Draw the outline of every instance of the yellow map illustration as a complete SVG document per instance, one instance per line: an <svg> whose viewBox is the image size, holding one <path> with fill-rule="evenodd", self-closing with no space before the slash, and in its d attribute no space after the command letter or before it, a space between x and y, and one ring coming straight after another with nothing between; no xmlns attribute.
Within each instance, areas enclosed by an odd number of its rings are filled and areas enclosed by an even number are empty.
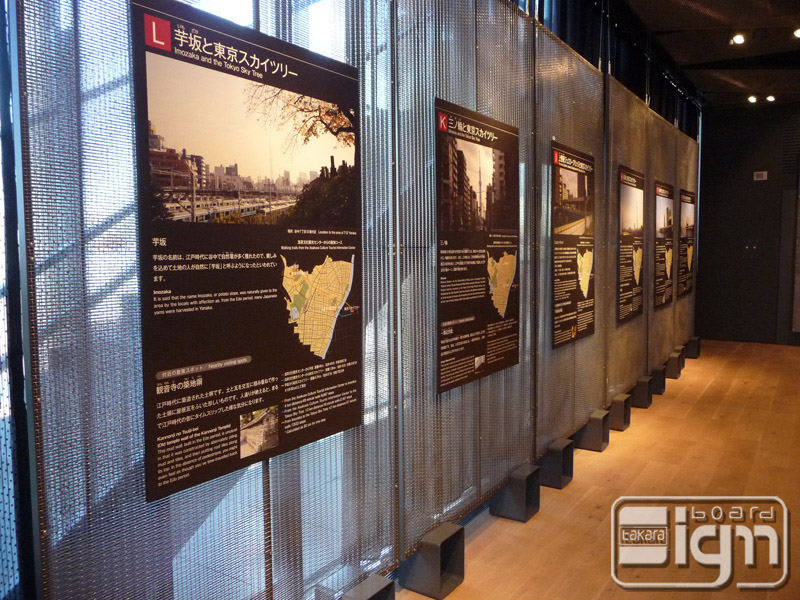
<svg viewBox="0 0 800 600"><path fill-rule="evenodd" d="M289 315L289 322L293 324L301 343L310 347L313 353L324 359L330 345L336 321L352 287L354 255L350 261L334 261L328 255L322 264L314 267L310 274L302 269L296 264L288 264L286 258L282 256L284 267L283 286L289 297L286 302Z"/></svg>
<svg viewBox="0 0 800 600"><path fill-rule="evenodd" d="M671 279L672 260L673 256L673 248L669 248L665 250L666 270L666 278Z"/></svg>
<svg viewBox="0 0 800 600"><path fill-rule="evenodd" d="M642 263L643 249L641 248L633 248L633 269L636 285L639 285L641 272Z"/></svg>
<svg viewBox="0 0 800 600"><path fill-rule="evenodd" d="M504 318L508 302L509 294L515 275L516 263L516 255L504 252L502 257L496 262L487 252L487 269L489 276L489 285L492 302L502 318Z"/></svg>
<svg viewBox="0 0 800 600"><path fill-rule="evenodd" d="M694 248L692 244L689 244L687 250L688 269L690 273L692 271L693 261L693 252Z"/></svg>
<svg viewBox="0 0 800 600"><path fill-rule="evenodd" d="M593 253L591 250L587 250L582 256L580 250L576 249L578 272L578 278L581 291L585 298L588 298L589 288L593 263Z"/></svg>

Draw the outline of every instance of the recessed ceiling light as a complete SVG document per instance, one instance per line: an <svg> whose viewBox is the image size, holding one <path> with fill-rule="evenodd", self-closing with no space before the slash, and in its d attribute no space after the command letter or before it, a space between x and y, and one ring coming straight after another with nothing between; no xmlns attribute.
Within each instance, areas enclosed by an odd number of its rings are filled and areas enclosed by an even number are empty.
<svg viewBox="0 0 800 600"><path fill-rule="evenodd" d="M774 95L770 95L766 97L766 100L769 102L773 102L775 101L775 97Z"/></svg>
<svg viewBox="0 0 800 600"><path fill-rule="evenodd" d="M738 45L744 44L745 40L745 36L740 33L736 33L731 39L731 43Z"/></svg>
<svg viewBox="0 0 800 600"><path fill-rule="evenodd" d="M757 101L757 97L755 96L749 96L748 99L749 102L752 103L756 103Z"/></svg>
<svg viewBox="0 0 800 600"><path fill-rule="evenodd" d="M799 28L794 31L794 36L798 38L800 38L800 28Z"/></svg>

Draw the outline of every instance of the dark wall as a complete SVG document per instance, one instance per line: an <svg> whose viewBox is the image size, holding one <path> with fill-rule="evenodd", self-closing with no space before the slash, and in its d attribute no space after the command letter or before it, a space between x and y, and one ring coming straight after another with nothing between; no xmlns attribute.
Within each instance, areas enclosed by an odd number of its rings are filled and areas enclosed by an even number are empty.
<svg viewBox="0 0 800 600"><path fill-rule="evenodd" d="M791 333L791 312L793 277L795 223L797 203L797 140L800 135L800 105L779 105L704 112L703 120L699 238L699 263L696 331L702 338L777 343L800 343L800 335ZM767 181L753 181L753 171L768 171Z"/></svg>

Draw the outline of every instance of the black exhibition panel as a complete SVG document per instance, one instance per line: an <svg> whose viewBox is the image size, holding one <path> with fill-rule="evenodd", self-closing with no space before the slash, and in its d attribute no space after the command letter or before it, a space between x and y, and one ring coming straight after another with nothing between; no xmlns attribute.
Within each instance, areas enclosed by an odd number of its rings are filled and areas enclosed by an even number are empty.
<svg viewBox="0 0 800 600"><path fill-rule="evenodd" d="M621 185L621 170L645 174L643 226L652 217L647 202L648 195L647 180L648 155L660 153L662 149L649 141L647 127L649 110L644 102L609 75L606 79L608 103L607 107L608 133L606 217L609 236L606 276L612 283L615 310L608 329L608 368L607 399L608 403L618 394L627 392L634 387L639 377L648 374L647 363L647 313L642 313L630 316L623 323L620 319L620 301L618 293L621 253L630 250L620 246L620 191ZM652 243L645 229L644 244L641 250L639 281L632 282L643 287L642 307L646 307L651 300L647 283L650 279L653 266L652 253L648 251L648 243Z"/></svg>
<svg viewBox="0 0 800 600"><path fill-rule="evenodd" d="M537 355L536 377L537 419L536 454L540 456L554 439L571 434L587 422L592 411L606 405L606 338L609 321L614 316L615 288L607 280L607 227L602 210L605 200L602 172L604 149L604 75L544 28L537 26L536 79L536 205L536 271L539 275L536 291ZM553 184L551 147L554 142L593 157L597 172L594 177L595 221L594 244L595 332L590 336L553 349L553 308L551 208Z"/></svg>

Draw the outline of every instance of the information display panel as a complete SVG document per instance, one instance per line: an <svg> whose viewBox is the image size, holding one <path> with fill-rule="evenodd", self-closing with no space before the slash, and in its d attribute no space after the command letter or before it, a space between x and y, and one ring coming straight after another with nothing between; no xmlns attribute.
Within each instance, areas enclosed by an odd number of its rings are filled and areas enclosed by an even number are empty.
<svg viewBox="0 0 800 600"><path fill-rule="evenodd" d="M655 187L656 208L655 215L656 220L655 229L654 304L656 308L670 304L673 298L674 221L675 208L674 203L674 188L667 184L656 182Z"/></svg>
<svg viewBox="0 0 800 600"><path fill-rule="evenodd" d="M176 3L156 1L132 5L132 21L138 164L146 473L148 501L162 497L362 423L361 216L357 69Z"/></svg>
<svg viewBox="0 0 800 600"><path fill-rule="evenodd" d="M594 257L595 205L594 189L595 165L593 156L553 143L552 148L553 165L552 178L553 185L552 196L553 282L553 348L558 347L593 334L595 326L595 280Z"/></svg>
<svg viewBox="0 0 800 600"><path fill-rule="evenodd" d="M643 289L642 276L644 233L644 175L624 167L619 168L619 235L618 268L618 299L617 314L619 323L625 322L643 313Z"/></svg>
<svg viewBox="0 0 800 600"><path fill-rule="evenodd" d="M685 190L680 190L680 228L679 247L678 296L690 293L693 287L693 273L695 238L696 208L696 194Z"/></svg>
<svg viewBox="0 0 800 600"><path fill-rule="evenodd" d="M517 129L461 107L437 99L435 103L436 132L438 264L437 300L438 304L438 392L443 392L516 364L519 360L519 143Z"/></svg>

